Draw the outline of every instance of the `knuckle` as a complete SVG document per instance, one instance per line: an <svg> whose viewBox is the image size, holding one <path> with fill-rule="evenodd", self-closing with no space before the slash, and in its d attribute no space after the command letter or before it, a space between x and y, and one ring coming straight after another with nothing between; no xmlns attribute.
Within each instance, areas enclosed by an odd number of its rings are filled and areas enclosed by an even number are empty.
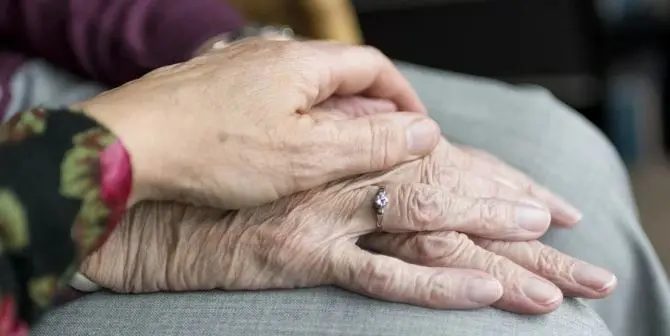
<svg viewBox="0 0 670 336"><path fill-rule="evenodd" d="M482 251L483 253L479 254L479 259L477 263L477 267L499 279L505 279L510 277L510 269L506 266L508 266L507 260L503 257L499 255L490 252Z"/></svg>
<svg viewBox="0 0 670 336"><path fill-rule="evenodd" d="M380 170L391 167L401 160L401 154L404 147L404 134L395 123L390 120L380 119L368 119L369 134L371 134L369 146L366 150L370 150L370 167L374 170Z"/></svg>
<svg viewBox="0 0 670 336"><path fill-rule="evenodd" d="M414 244L415 254L419 263L429 266L448 266L454 264L458 264L460 260L465 259L474 246L474 243L464 234L452 231L448 232L442 232L438 233L424 234L417 236Z"/></svg>
<svg viewBox="0 0 670 336"><path fill-rule="evenodd" d="M459 189L459 187L462 183L462 175L459 170L452 166L438 165L437 163L433 166L436 166L437 174L437 182L441 185L446 189L450 191L454 192Z"/></svg>
<svg viewBox="0 0 670 336"><path fill-rule="evenodd" d="M508 222L513 216L513 210L510 206L506 206L502 204L498 201L487 199L485 199L480 202L478 207L479 213L479 217L485 229L494 229L498 228L499 224Z"/></svg>
<svg viewBox="0 0 670 336"><path fill-rule="evenodd" d="M503 241L485 239L477 237L474 237L470 239L478 246L485 250L491 250L500 245L501 244L507 244L507 242Z"/></svg>
<svg viewBox="0 0 670 336"><path fill-rule="evenodd" d="M402 186L400 191L405 194L403 198L406 199L406 214L403 219L414 227L416 231L428 231L434 228L434 224L438 219L442 217L442 205L444 202L444 196L440 189L436 188L422 188L418 189L413 186Z"/></svg>
<svg viewBox="0 0 670 336"><path fill-rule="evenodd" d="M538 242L532 242L533 246L532 247L536 252L534 258L534 269L538 271L541 274L546 274L557 275L569 269L569 261L556 251L550 247Z"/></svg>
<svg viewBox="0 0 670 336"><path fill-rule="evenodd" d="M511 242L487 240L485 239L476 239L474 243L482 249L483 254L480 265L481 269L501 280L508 280L522 277L525 272L525 269L512 262L503 256L494 251L503 251L510 250Z"/></svg>
<svg viewBox="0 0 670 336"><path fill-rule="evenodd" d="M447 300L457 300L462 292L451 279L434 273L433 274L426 276L425 285L421 286L428 289L425 293L426 297L422 301L432 303Z"/></svg>
<svg viewBox="0 0 670 336"><path fill-rule="evenodd" d="M362 288L366 293L379 295L388 291L393 285L396 282L399 275L398 272L389 267L386 267L386 263L374 262L367 262L364 268L364 277L365 281L362 285Z"/></svg>

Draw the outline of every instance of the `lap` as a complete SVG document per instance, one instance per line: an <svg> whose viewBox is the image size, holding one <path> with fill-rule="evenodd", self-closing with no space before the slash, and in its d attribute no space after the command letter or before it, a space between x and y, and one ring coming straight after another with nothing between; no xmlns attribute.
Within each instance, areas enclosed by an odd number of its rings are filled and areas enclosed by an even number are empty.
<svg viewBox="0 0 670 336"><path fill-rule="evenodd" d="M400 304L392 304L369 299L331 286L301 290L236 293L219 292L137 295L121 295L98 293L72 303L48 315L34 331L35 336L68 335L143 335L256 335L260 336L291 335L418 335L426 336L439 335L582 335L597 336L610 334L595 313L579 301L569 299L554 313L543 316L521 316L493 309L485 309L473 311L441 311Z"/></svg>
<svg viewBox="0 0 670 336"><path fill-rule="evenodd" d="M602 133L582 117L541 88L512 86L485 79L469 77L400 63L400 69L412 83L447 137L452 140L487 150L530 176L576 205L585 214L582 223L570 230L552 230L542 239L548 244L571 255L612 270L618 276L619 286L612 296L604 300L588 302L602 317L615 335L647 335L670 334L670 291L666 277L657 257L640 225L626 170L615 149Z"/></svg>

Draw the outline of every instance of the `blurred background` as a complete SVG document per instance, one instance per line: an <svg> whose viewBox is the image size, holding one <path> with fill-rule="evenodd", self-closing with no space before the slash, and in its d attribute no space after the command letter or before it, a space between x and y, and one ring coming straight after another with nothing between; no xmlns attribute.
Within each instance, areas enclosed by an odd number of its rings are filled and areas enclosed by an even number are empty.
<svg viewBox="0 0 670 336"><path fill-rule="evenodd" d="M380 49L392 58L442 69L495 78L511 83L537 84L545 87L560 99L590 120L612 140L629 167L643 225L668 270L670 266L670 162L665 159L670 151L670 9L670 0L234 0L248 17L267 23L289 24L301 35L359 43L363 41Z"/></svg>

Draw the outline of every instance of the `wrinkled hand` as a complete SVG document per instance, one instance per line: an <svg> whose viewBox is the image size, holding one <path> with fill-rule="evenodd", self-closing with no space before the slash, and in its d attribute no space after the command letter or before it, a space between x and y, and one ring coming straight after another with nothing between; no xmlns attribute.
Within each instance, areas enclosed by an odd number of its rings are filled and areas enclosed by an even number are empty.
<svg viewBox="0 0 670 336"><path fill-rule="evenodd" d="M484 151L466 146L460 146L449 143L445 146L453 153L445 155L444 165L452 165L464 171L477 179L485 179L489 181L488 185L497 190L488 191L492 196L505 198L504 194L512 190L518 193L525 194L539 202L550 210L552 217L552 223L565 227L572 227L581 220L582 216L580 211L557 195L546 188L536 183L524 174L513 168L494 156Z"/></svg>
<svg viewBox="0 0 670 336"><path fill-rule="evenodd" d="M470 308L488 306L502 295L500 283L488 274L475 270L418 266L385 256L369 253L356 245L358 238L375 231L376 221L371 202L378 188L369 184L341 182L281 199L269 205L229 212L174 203L141 203L128 213L123 222L100 249L87 258L80 268L84 275L104 287L123 292L177 291L214 289L243 290L307 287L332 284L378 298L439 308ZM452 213L440 212L445 190L421 184L396 184L386 186L394 207L384 215L382 225L386 232L410 232L460 229L466 232L487 233L491 236L527 235L526 230L502 218L479 219L478 203L470 199L452 199L465 207ZM488 200L485 206L497 213L515 213L515 205L509 202ZM496 224L486 229L484 224Z"/></svg>
<svg viewBox="0 0 670 336"><path fill-rule="evenodd" d="M440 187L454 198L475 200L478 205L469 210L479 212L478 218L484 223L480 227L485 231L493 229L501 224L514 222L528 230L525 234L516 232L511 236L488 234L484 240L480 232L473 232L469 235L462 234L463 230L456 228L451 232L408 234L375 234L364 237L359 243L362 247L419 265L479 269L495 276L504 286L504 295L494 306L510 311L528 313L544 313L556 309L562 300L562 290L566 295L590 298L601 298L610 294L616 285L616 278L609 272L563 254L537 241L515 242L520 239L529 239L534 235L538 238L546 229L549 221L542 210L547 204L557 223L567 226L574 225L581 216L573 207L520 173L487 154L470 149L462 150L443 140L432 154L416 164L407 164L363 182L381 185L414 176L416 181ZM513 213L502 212L486 205L488 201L504 200L528 207L518 206ZM457 213L467 206L446 197L441 211L445 213Z"/></svg>
<svg viewBox="0 0 670 336"><path fill-rule="evenodd" d="M484 151L466 146L459 146L442 139L438 149L431 154L428 161L424 160L423 182L440 184L450 188L459 194L480 197L491 197L520 201L540 207L545 207L550 210L553 223L559 226L572 227L582 218L582 214L573 206L547 189L536 183L524 174L503 162L494 156ZM315 118L329 120L343 120L378 114L398 111L396 106L393 102L383 99L371 99L358 96L333 97L321 104L312 114Z"/></svg>
<svg viewBox="0 0 670 336"><path fill-rule="evenodd" d="M131 154L133 170L133 200L156 199L180 200L230 209L258 205L347 176L390 168L399 163L415 159L431 152L439 140L439 127L422 113L382 113L349 120L315 119L309 112L332 96L362 95L391 101L401 111L426 112L413 90L389 60L378 51L370 47L341 45L332 42L314 41L304 42L251 39L219 50L214 50L186 62L158 69L139 79L75 106L99 121L119 136Z"/></svg>
<svg viewBox="0 0 670 336"><path fill-rule="evenodd" d="M529 313L540 313L552 311L561 303L561 289L566 295L590 298L601 298L610 294L616 286L616 278L609 272L587 264L559 252L537 241L525 242L504 241L510 237L497 240L489 240L452 232L415 234L374 234L365 237L358 243L365 248L396 257L412 263L430 266L474 268L485 271L499 279L505 288L503 297L495 306L511 311ZM423 161L419 173L421 182L444 186L454 194L478 198L504 199L549 209L554 224L566 227L574 226L583 217L578 210L525 175L484 151L462 146L456 146L443 140L435 151ZM357 98L331 103L323 118L350 118L365 114L395 110L389 101L384 107L383 102ZM404 174L400 169L418 169L410 165L406 165L387 174L383 180L394 181Z"/></svg>
<svg viewBox="0 0 670 336"><path fill-rule="evenodd" d="M545 210L518 203L490 198L462 197L451 193L447 188L420 183L423 167L432 161L427 159L406 164L390 173L364 176L331 184L281 199L271 204L229 212L172 203L142 203L132 210L102 248L89 257L82 266L82 272L95 282L117 291L197 290L219 288L230 290L303 287L332 284L378 298L441 308L472 308L490 305L503 295L500 283L484 272L462 268L425 267L403 262L397 259L369 253L355 245L359 238L376 230L376 219L371 204L380 182L387 187L391 203L381 222L384 231L397 233L412 232L459 231L490 238L533 239L541 235L549 224L549 214ZM532 216L517 216L526 212Z"/></svg>
<svg viewBox="0 0 670 336"><path fill-rule="evenodd" d="M537 241L521 242L511 242L478 238L455 232L436 232L438 233L400 234L374 234L363 238L359 244L371 250L393 256L405 261L421 265L439 267L458 267L481 270L491 274L503 284L504 296L492 306L514 312L534 314L551 312L560 305L563 295L596 299L608 296L616 287L616 279L610 272L571 257Z"/></svg>
<svg viewBox="0 0 670 336"><path fill-rule="evenodd" d="M123 223L100 250L90 256L82 266L82 272L94 281L113 290L127 292L202 290L217 288L230 290L301 287L332 284L378 298L441 308L472 308L493 304L512 311L539 313L551 311L557 307L563 297L557 285L571 295L602 298L613 289L599 282L582 280L601 271L582 271L585 264L534 242L503 243L492 240L531 240L541 236L549 225L550 217L547 210L538 205L539 201L518 190L464 172L446 159L455 150L444 140L434 153L424 159L405 164L389 172L344 181L285 198L262 207L229 212L170 203L142 203L128 214ZM371 203L377 185L388 185L391 203L382 223L385 231L395 233L367 235L376 228ZM530 280L538 294L542 284L551 291L537 302L527 298L534 293L523 286ZM357 242L363 246L407 261L368 253L355 246ZM475 242L501 255L492 254L457 231L478 237ZM467 176L475 182L468 185Z"/></svg>

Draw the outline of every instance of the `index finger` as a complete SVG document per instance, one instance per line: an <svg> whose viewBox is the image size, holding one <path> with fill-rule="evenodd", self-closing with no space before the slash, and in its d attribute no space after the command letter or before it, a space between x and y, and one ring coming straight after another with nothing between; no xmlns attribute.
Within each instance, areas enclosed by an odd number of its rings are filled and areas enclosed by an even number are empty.
<svg viewBox="0 0 670 336"><path fill-rule="evenodd" d="M399 71L390 59L377 49L369 46L355 46L326 41L309 41L304 43L318 51L319 62L315 62L316 70L319 74L319 86L318 95L314 98L313 105L319 104L333 95L347 96L356 95L362 95L371 98L386 99L391 101L397 106L398 110L413 112L427 113L426 109L415 91L407 80Z"/></svg>
<svg viewBox="0 0 670 336"><path fill-rule="evenodd" d="M572 227L581 220L582 216L579 210L562 198L548 189L540 185L521 172L516 170L496 157L484 151L466 146L460 146L457 148L470 157L466 159L464 164L470 168L473 172L478 173L483 176L489 176L499 182L511 187L527 193L532 196L546 203L550 210L557 224L568 227Z"/></svg>

